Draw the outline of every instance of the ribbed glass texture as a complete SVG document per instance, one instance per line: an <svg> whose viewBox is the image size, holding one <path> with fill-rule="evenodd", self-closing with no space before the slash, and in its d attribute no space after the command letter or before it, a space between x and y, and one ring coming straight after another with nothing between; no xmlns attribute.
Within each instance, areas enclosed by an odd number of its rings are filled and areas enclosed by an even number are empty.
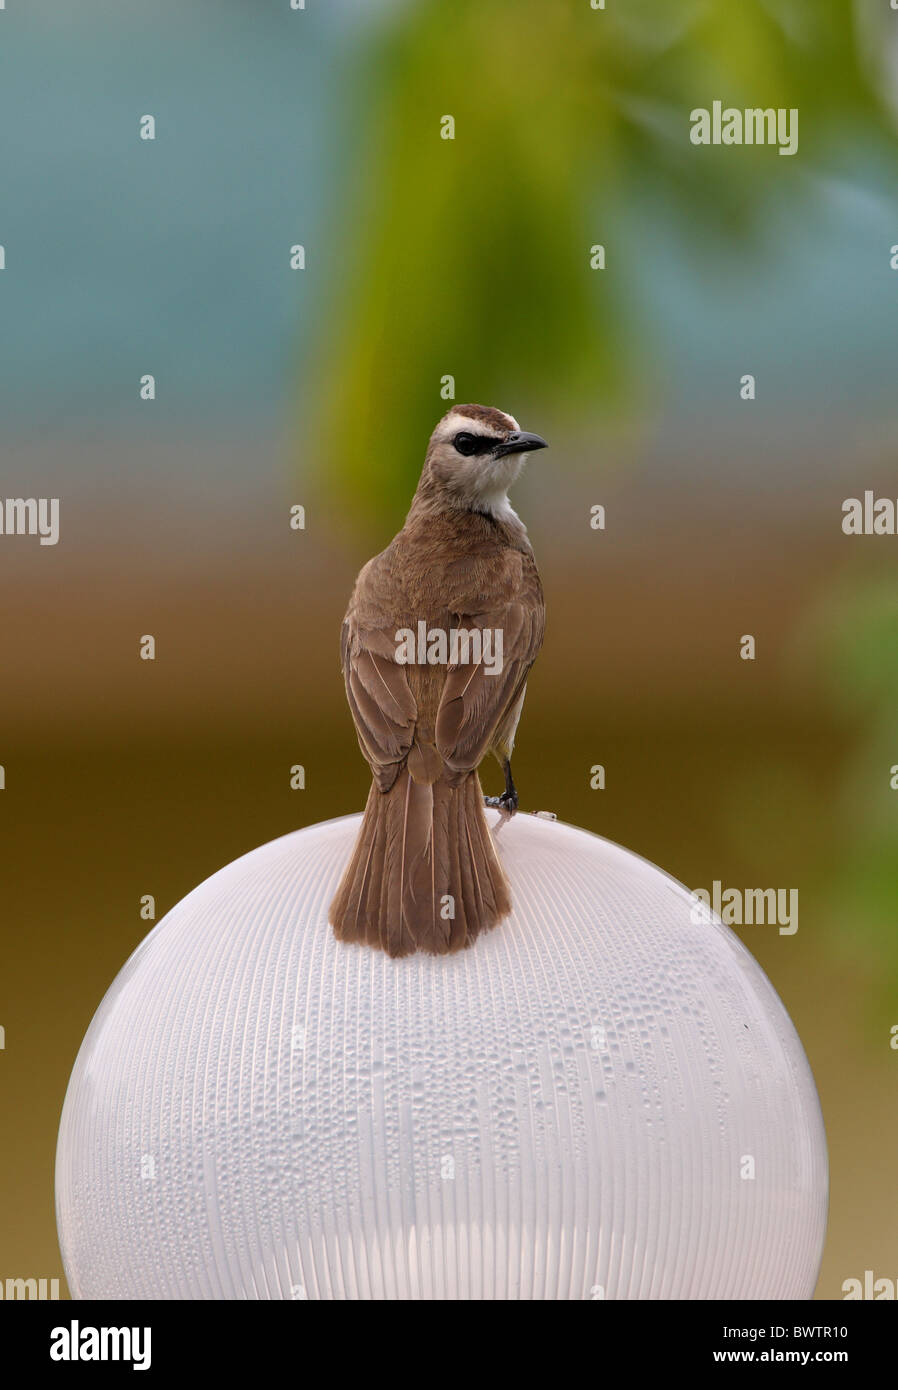
<svg viewBox="0 0 898 1390"><path fill-rule="evenodd" d="M497 842L512 883L515 915L458 956L391 960L379 951L335 942L325 917L360 822L358 815L304 829L259 848L212 876L162 919L127 962L100 1006L80 1050L66 1096L57 1152L57 1218L66 1272L74 1297L160 1299L723 1299L809 1297L815 1286L825 1229L827 1186L825 1138L813 1079L795 1030L766 976L729 928L695 910L688 891L653 865L607 841L558 822L520 814L498 830Z"/></svg>

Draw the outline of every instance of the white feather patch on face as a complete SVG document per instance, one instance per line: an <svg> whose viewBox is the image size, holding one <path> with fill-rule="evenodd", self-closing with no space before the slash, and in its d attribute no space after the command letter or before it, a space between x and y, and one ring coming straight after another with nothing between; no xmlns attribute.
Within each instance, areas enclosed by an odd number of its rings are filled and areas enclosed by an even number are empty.
<svg viewBox="0 0 898 1390"><path fill-rule="evenodd" d="M446 417L439 428L436 437L440 441L445 441L450 439L461 430L467 429L472 433L498 439L502 436L482 420L466 415L462 410L453 409ZM508 430L516 430L520 428L514 417L504 412L499 412L506 418Z"/></svg>

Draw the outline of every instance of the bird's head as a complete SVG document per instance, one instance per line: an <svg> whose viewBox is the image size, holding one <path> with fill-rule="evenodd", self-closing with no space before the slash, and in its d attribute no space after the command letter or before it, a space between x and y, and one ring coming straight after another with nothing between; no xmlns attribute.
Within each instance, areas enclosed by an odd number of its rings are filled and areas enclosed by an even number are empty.
<svg viewBox="0 0 898 1390"><path fill-rule="evenodd" d="M455 406L442 418L431 436L424 470L430 481L456 505L470 510L499 515L508 508L507 491L519 475L528 452L548 447L546 441L538 435L522 431L513 417L498 409L470 404Z"/></svg>

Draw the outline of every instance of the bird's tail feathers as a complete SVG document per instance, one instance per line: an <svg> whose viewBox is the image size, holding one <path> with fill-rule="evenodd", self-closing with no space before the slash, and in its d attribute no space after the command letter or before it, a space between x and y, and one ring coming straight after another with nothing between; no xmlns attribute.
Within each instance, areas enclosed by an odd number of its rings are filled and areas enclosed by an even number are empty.
<svg viewBox="0 0 898 1390"><path fill-rule="evenodd" d="M470 946L479 934L497 924L512 910L509 886L487 826L479 778L474 770L455 786L442 779L431 783L416 781L404 766L392 787L384 793L373 783L356 845L330 909L329 919L339 940L365 943L385 950L390 956L405 956L418 950L444 955Z"/></svg>

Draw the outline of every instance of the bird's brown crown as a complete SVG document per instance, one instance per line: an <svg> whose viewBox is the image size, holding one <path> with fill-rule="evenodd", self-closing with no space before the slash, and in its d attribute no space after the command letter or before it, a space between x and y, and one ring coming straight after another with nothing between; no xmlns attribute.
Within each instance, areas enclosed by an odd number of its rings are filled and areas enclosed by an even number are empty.
<svg viewBox="0 0 898 1390"><path fill-rule="evenodd" d="M505 432L516 427L514 419L498 409L477 404L455 404L442 419L446 420L453 415L461 415L480 422L485 426L499 432Z"/></svg>

